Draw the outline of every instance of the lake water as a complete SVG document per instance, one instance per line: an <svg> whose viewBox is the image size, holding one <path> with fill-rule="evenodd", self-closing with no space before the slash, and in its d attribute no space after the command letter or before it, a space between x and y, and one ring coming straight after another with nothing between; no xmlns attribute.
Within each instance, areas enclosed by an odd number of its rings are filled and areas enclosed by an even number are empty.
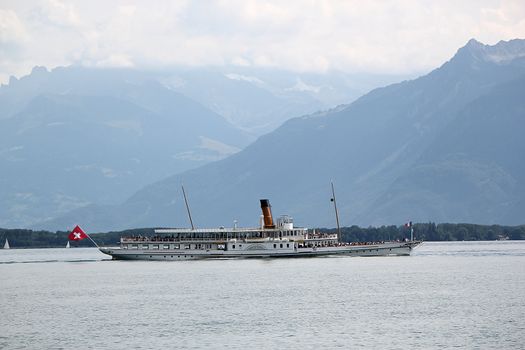
<svg viewBox="0 0 525 350"><path fill-rule="evenodd" d="M442 349L447 348L490 349L525 349L525 241L486 242L424 243L409 257L342 257L324 258L163 262L111 261L95 249L78 249L0 250L0 349L199 349L203 348L244 349L356 349Z"/></svg>

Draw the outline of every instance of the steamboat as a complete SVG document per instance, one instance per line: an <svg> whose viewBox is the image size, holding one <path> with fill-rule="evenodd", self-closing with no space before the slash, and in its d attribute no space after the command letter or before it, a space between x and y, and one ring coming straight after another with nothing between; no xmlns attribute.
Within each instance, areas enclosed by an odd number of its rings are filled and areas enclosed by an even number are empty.
<svg viewBox="0 0 525 350"><path fill-rule="evenodd" d="M107 247L99 248L102 253L109 255L116 260L185 260L208 259L265 258L283 258L333 256L391 256L410 255L411 251L422 242L411 240L388 242L368 242L350 243L342 242L338 223L338 233L324 233L302 227L295 227L291 216L281 216L274 222L270 204L268 199L260 199L262 213L259 226L251 228L238 228L235 223L231 229L223 227L204 229L198 229L193 226L189 209L186 202L192 228L187 229L175 228L161 228L155 229L155 235L151 237L133 236L120 238L120 246L115 248ZM335 194L333 200L335 205Z"/></svg>

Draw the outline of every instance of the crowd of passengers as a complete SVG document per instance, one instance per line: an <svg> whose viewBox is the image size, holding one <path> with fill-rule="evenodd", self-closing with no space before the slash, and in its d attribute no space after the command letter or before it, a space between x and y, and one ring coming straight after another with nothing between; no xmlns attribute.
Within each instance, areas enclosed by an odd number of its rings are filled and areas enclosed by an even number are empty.
<svg viewBox="0 0 525 350"><path fill-rule="evenodd" d="M146 241L163 242L167 242L172 241L178 239L178 238L173 235L169 236L161 236L155 235L157 236L150 236L135 235L131 236L123 237L124 240L131 241L139 241L137 242Z"/></svg>
<svg viewBox="0 0 525 350"><path fill-rule="evenodd" d="M376 245L385 243L385 241L371 242L342 242L329 241L325 242L319 242L303 244L299 244L298 247L301 248L308 247L306 248L321 247L336 247L355 246Z"/></svg>
<svg viewBox="0 0 525 350"><path fill-rule="evenodd" d="M222 232L218 238L215 234L211 237L199 237L198 234L194 237L188 236L183 236L183 237L172 235L161 236L157 235L153 236L132 235L132 236L123 237L123 240L141 242L145 241L162 242L178 241L184 238L186 239L190 238L198 240L207 239L225 238ZM234 235L230 234L226 235L230 238L246 239L247 238L264 238L263 234L260 232L253 232L248 235L244 234ZM281 238L281 235L275 237L277 238ZM323 238L326 236L318 236Z"/></svg>
<svg viewBox="0 0 525 350"><path fill-rule="evenodd" d="M182 238L174 235L158 236L160 235L151 236L133 235L131 236L123 237L123 239L133 241L153 241L164 242L169 241L178 240ZM334 238L336 234L322 233L318 233L314 234L309 234L308 239ZM250 233L249 238L261 238L262 236L260 232L256 232L251 234ZM198 239L203 237L194 237ZM240 239L247 238L247 237L243 237ZM284 235L285 238L289 236ZM281 237L280 233L278 237Z"/></svg>

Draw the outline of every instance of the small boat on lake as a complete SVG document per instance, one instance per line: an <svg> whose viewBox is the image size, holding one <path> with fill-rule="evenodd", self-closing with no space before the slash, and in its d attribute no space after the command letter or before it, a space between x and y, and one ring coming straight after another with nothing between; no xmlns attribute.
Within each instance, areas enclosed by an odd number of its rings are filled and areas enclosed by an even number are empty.
<svg viewBox="0 0 525 350"><path fill-rule="evenodd" d="M3 247L3 249L10 249L10 246L7 238L6 237L5 243Z"/></svg>
<svg viewBox="0 0 525 350"><path fill-rule="evenodd" d="M341 241L340 230L335 233L326 233L295 226L291 217L286 215L279 217L274 224L270 205L268 199L260 199L262 213L259 227L247 228L239 228L235 225L231 228L224 227L204 229L198 229L194 227L188 207L192 228L161 228L155 229L155 237L137 236L121 237L119 248L103 247L99 248L102 253L109 255L114 259L129 260L184 260L207 259L262 258L282 258L336 256L391 256L409 255L414 248L422 242L418 241L366 242L358 242L350 243Z"/></svg>

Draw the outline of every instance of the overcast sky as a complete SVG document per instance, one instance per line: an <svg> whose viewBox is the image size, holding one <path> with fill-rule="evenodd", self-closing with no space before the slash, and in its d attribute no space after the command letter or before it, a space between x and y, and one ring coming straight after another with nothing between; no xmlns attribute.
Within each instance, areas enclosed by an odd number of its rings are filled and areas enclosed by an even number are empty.
<svg viewBox="0 0 525 350"><path fill-rule="evenodd" d="M35 64L51 68L64 65L156 67L179 65L232 65L282 68L300 71L323 71L334 69L350 72L408 73L428 71L446 61L471 38L490 44L515 38L525 38L525 1L467 0L443 1L407 0L373 1L350 0L344 1L253 1L249 0L215 1L111 1L103 0L73 1L45 0L40 1L0 0L0 82L6 83L10 75L19 77L28 73Z"/></svg>

